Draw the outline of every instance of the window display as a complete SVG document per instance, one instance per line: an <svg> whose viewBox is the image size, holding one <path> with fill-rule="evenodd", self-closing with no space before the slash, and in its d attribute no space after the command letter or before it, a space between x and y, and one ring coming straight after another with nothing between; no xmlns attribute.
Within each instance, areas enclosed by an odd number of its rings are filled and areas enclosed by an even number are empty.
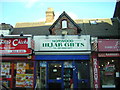
<svg viewBox="0 0 120 90"><path fill-rule="evenodd" d="M18 62L17 64L16 62L16 87L21 87L32 88L33 86L33 64L31 63Z"/></svg>
<svg viewBox="0 0 120 90"><path fill-rule="evenodd" d="M16 88L20 87L25 88L32 88L33 86L33 69L34 71L33 67L33 63L32 62L28 63L30 62L2 62L1 65L1 69L0 74L2 77L2 82L1 80L2 84L3 84L7 87L12 88Z"/></svg>
<svg viewBox="0 0 120 90"><path fill-rule="evenodd" d="M1 83L5 86L8 87L10 87L11 79L11 63L9 62L2 62L1 64L1 68L0 75L2 79Z"/></svg>
<svg viewBox="0 0 120 90"><path fill-rule="evenodd" d="M64 89L67 90L73 85L73 68L64 68L64 80L63 78L64 82Z"/></svg>
<svg viewBox="0 0 120 90"><path fill-rule="evenodd" d="M11 78L10 71L10 62L3 62L1 65L1 76L5 78Z"/></svg>
<svg viewBox="0 0 120 90"><path fill-rule="evenodd" d="M46 87L46 68L47 64L46 66L46 61L41 61L40 64L40 68L38 69L40 69L38 73L40 72L40 85L39 83L40 87L40 88L45 89Z"/></svg>
<svg viewBox="0 0 120 90"><path fill-rule="evenodd" d="M101 83L102 88L115 88L115 81L116 75L116 71L118 67L118 63L117 62L119 61L108 58L107 59L101 58L101 60L99 62L100 73Z"/></svg>

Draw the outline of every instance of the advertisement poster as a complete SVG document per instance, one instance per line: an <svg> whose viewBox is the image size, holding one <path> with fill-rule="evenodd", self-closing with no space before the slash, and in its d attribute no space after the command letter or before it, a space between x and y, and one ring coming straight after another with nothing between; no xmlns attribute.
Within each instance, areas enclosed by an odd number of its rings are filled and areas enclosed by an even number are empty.
<svg viewBox="0 0 120 90"><path fill-rule="evenodd" d="M24 87L31 88L33 85L33 74L17 74L16 77L16 87Z"/></svg>
<svg viewBox="0 0 120 90"><path fill-rule="evenodd" d="M114 75L115 65L111 65L113 64L109 65L106 65L104 69L105 71L105 75Z"/></svg>
<svg viewBox="0 0 120 90"><path fill-rule="evenodd" d="M10 74L10 63L2 63L1 66L1 76L5 76Z"/></svg>
<svg viewBox="0 0 120 90"><path fill-rule="evenodd" d="M25 87L29 87L28 88L33 86L33 74L26 74L26 79L24 85L25 83Z"/></svg>
<svg viewBox="0 0 120 90"><path fill-rule="evenodd" d="M8 86L9 82L9 81L2 81L2 84L7 87L10 87Z"/></svg>
<svg viewBox="0 0 120 90"><path fill-rule="evenodd" d="M26 63L17 63L17 74L25 74Z"/></svg>
<svg viewBox="0 0 120 90"><path fill-rule="evenodd" d="M26 79L26 75L24 74L16 74L16 87L25 87L25 85L24 84Z"/></svg>

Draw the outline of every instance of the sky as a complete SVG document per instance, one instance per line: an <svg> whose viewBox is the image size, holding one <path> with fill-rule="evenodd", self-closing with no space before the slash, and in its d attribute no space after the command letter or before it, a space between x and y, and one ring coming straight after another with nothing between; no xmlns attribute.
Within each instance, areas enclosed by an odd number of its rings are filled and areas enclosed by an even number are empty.
<svg viewBox="0 0 120 90"><path fill-rule="evenodd" d="M14 27L17 22L34 22L45 21L46 14L45 13L48 7L49 8L53 8L54 10L55 15L55 19L57 19L60 14L64 11L73 19L80 19L103 18L112 18L114 13L116 2L116 0L0 0L0 23L5 23L10 24Z"/></svg>

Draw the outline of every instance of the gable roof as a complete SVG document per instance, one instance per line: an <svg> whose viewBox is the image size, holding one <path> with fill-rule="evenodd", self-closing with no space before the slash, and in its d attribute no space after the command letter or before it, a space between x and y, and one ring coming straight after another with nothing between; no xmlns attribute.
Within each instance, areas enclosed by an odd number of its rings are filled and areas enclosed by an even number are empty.
<svg viewBox="0 0 120 90"><path fill-rule="evenodd" d="M63 12L58 18L51 26L49 29L51 33L52 28L54 28L54 27L60 19L64 16L65 16L71 21L73 25L77 27L77 29L79 34L82 30L81 29L71 18L64 10Z"/></svg>
<svg viewBox="0 0 120 90"><path fill-rule="evenodd" d="M22 31L24 35L25 34L39 35L50 35L50 34L49 30L48 30L50 26L38 26L36 27L28 27L18 28L14 28L13 33L12 31L12 35L16 35L17 33L17 35L21 33Z"/></svg>
<svg viewBox="0 0 120 90"><path fill-rule="evenodd" d="M78 26L81 27L82 31L81 30L81 35L91 35L93 37L101 37L99 38L104 37L102 38L106 37L111 38L111 37L120 38L120 23L117 18L113 18L109 19L105 18L107 19L79 19L77 21L75 20ZM49 27L50 29L51 25L50 25L45 25L47 26L42 26L30 27L14 28L12 29L14 29L12 33L11 34L13 35L20 34L22 31L24 35L25 34L40 35L50 35ZM99 21L96 25L92 24L90 24L90 22L91 20L94 21Z"/></svg>
<svg viewBox="0 0 120 90"><path fill-rule="evenodd" d="M114 12L113 17L118 17L120 20L120 2L119 0L116 4L116 6Z"/></svg>

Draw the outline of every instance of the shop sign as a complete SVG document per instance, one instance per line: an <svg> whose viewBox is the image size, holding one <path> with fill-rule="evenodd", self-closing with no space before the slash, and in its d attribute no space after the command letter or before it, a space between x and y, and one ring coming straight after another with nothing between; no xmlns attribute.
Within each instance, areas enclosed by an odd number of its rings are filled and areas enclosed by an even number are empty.
<svg viewBox="0 0 120 90"><path fill-rule="evenodd" d="M91 50L90 45L90 38L84 38L78 39L74 39L71 37L72 38L58 39L60 38L56 39L58 38L48 39L40 39L39 42L40 45L39 50L42 51L66 51L73 50L78 51L87 50Z"/></svg>
<svg viewBox="0 0 120 90"><path fill-rule="evenodd" d="M100 53L99 52L98 57L120 57L120 53Z"/></svg>
<svg viewBox="0 0 120 90"><path fill-rule="evenodd" d="M94 71L94 86L95 88L99 88L99 87L98 74L98 66L97 59L95 58L93 58Z"/></svg>
<svg viewBox="0 0 120 90"><path fill-rule="evenodd" d="M97 54L95 53L92 54L93 67L93 73L94 85L95 90L98 90L96 89L100 88L100 81L99 70L99 66L97 58Z"/></svg>
<svg viewBox="0 0 120 90"><path fill-rule="evenodd" d="M112 51L110 52L120 51L120 39L99 39L98 42L98 47L99 51Z"/></svg>
<svg viewBox="0 0 120 90"><path fill-rule="evenodd" d="M1 39L0 40L0 54L30 54L31 52L31 51L28 47L28 39L26 38L3 38Z"/></svg>

